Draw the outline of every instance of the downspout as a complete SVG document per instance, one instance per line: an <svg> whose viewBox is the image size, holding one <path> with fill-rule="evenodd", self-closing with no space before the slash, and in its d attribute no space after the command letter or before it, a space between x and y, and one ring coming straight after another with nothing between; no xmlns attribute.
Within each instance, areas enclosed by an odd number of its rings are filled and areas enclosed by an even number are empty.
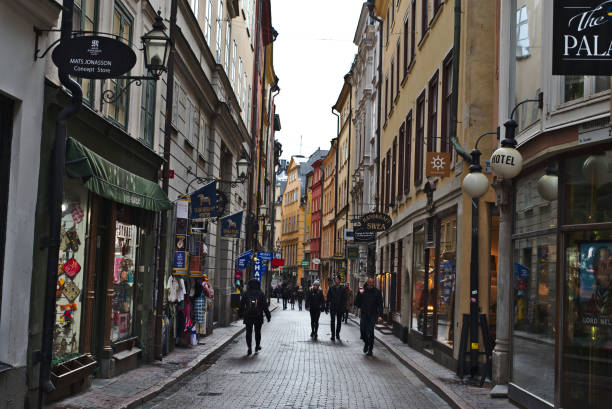
<svg viewBox="0 0 612 409"><path fill-rule="evenodd" d="M335 177L334 184L335 182L334 191L334 219L338 218L337 217L337 203L338 181L338 172L339 150L339 146L338 144L339 140L340 118L340 114L333 111L336 110L335 104L332 108L332 112L337 118L337 131L336 142L335 173ZM335 255L337 250L337 227L336 220L334 220L334 240L332 260ZM334 268L335 266L335 259L334 261Z"/></svg>
<svg viewBox="0 0 612 409"><path fill-rule="evenodd" d="M51 176L50 186L52 186L49 203L49 228L47 262L47 272L45 284L43 326L41 351L37 358L40 359L39 400L37 405L42 406L43 398L43 393L49 393L55 390L55 385L50 381L55 316L57 268L59 259L61 207L63 198L67 132L67 120L78 112L82 104L82 90L79 84L70 78L66 72L59 70L58 74L60 82L72 93L71 105L65 108L59 113L56 121L55 138L50 172ZM72 30L73 0L63 0L60 42L60 46L71 38Z"/></svg>
<svg viewBox="0 0 612 409"><path fill-rule="evenodd" d="M379 23L379 58L377 79L378 83L377 96L377 117L376 140L376 179L377 183L376 202L376 212L380 211L380 155L381 133L381 115L382 95L381 97L382 89L382 75L383 53L383 20L374 14L374 0L369 0L368 5L370 12L370 17Z"/></svg>
<svg viewBox="0 0 612 409"><path fill-rule="evenodd" d="M167 84L166 91L166 108L164 128L163 162L162 181L162 189L167 196L169 189L169 169L173 112L174 78L174 65L176 54L176 49L174 45L174 40L176 36L177 0L172 0L170 12L170 21L169 34L172 45L169 55L166 80ZM159 261L157 267L155 304L155 330L154 351L155 359L162 360L162 350L161 345L164 290L163 292L166 271L167 245L168 211L162 211L160 216L159 237Z"/></svg>
<svg viewBox="0 0 612 409"><path fill-rule="evenodd" d="M457 137L458 102L459 66L460 62L461 18L461 0L455 0L454 17L454 31L453 54L453 61L452 72L453 78L451 102L451 122L449 139L457 152L467 163L471 163L472 159L471 155L461 146Z"/></svg>
<svg viewBox="0 0 612 409"><path fill-rule="evenodd" d="M352 122L352 86L351 82L352 74L352 67L351 70L345 77L345 80L348 85L349 89L349 108L348 127L349 125L348 134L348 147L347 170L347 184L346 201L345 208L346 206L345 221L345 229L349 229L349 192L348 188L349 184L349 180L351 177L350 159L351 157L351 144ZM345 246L346 270L345 279L348 283L349 271L349 261L348 261L346 244L345 242Z"/></svg>

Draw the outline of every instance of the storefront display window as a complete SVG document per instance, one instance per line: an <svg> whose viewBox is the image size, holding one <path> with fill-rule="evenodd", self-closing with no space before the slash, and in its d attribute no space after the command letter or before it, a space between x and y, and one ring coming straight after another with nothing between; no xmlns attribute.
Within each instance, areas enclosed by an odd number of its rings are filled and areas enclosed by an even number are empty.
<svg viewBox="0 0 612 409"><path fill-rule="evenodd" d="M597 409L608 408L612 399L612 236L612 230L591 230L567 234L565 260L565 288L566 306L563 357L563 407Z"/></svg>
<svg viewBox="0 0 612 409"><path fill-rule="evenodd" d="M612 182L612 150L609 150L588 155L584 155L567 160L564 165L563 172L563 178L565 186L565 202L567 206L565 220L565 224L577 224L607 222L612 221Z"/></svg>
<svg viewBox="0 0 612 409"><path fill-rule="evenodd" d="M532 238L515 240L514 247L514 275L513 280L514 306L512 376L513 383L546 401L553 403L554 381L555 312L556 308L555 294L556 290L557 235L543 235Z"/></svg>
<svg viewBox="0 0 612 409"><path fill-rule="evenodd" d="M138 246L137 237L138 228L135 225L125 224L118 221L116 224L115 247L113 269L113 285L112 320L110 340L113 342L132 336L133 318L134 288L134 284L136 260L136 254Z"/></svg>
<svg viewBox="0 0 612 409"><path fill-rule="evenodd" d="M425 253L424 249L425 239L425 233L422 227L422 228L414 233L413 250L413 276L412 319L412 328L420 332L424 332L425 306L426 295L425 280Z"/></svg>
<svg viewBox="0 0 612 409"><path fill-rule="evenodd" d="M53 360L55 364L71 358L79 354L81 327L82 306L85 270L86 239L88 220L88 192L77 179L65 179L64 197L62 207L59 260L56 293L56 313L53 342Z"/></svg>
<svg viewBox="0 0 612 409"><path fill-rule="evenodd" d="M455 280L456 274L456 245L457 223L456 215L452 215L445 218L441 219L440 226L439 267L438 282L439 282L437 302L437 340L451 346L453 345L454 333Z"/></svg>

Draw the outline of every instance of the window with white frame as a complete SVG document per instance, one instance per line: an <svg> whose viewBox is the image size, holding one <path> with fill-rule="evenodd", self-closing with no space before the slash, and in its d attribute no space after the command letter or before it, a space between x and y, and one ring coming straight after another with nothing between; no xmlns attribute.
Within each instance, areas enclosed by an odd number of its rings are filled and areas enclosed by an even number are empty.
<svg viewBox="0 0 612 409"><path fill-rule="evenodd" d="M237 82L238 80L237 87L237 97L239 105L242 105L242 82L240 76L240 72L242 72L243 68L243 62L241 57L239 57L239 63L238 67L239 67L237 75Z"/></svg>
<svg viewBox="0 0 612 409"><path fill-rule="evenodd" d="M205 155L207 147L207 126L205 122L205 118L204 115L200 115L199 119L198 136L198 152L203 155Z"/></svg>
<svg viewBox="0 0 612 409"><path fill-rule="evenodd" d="M232 69L231 78L232 86L235 90L236 84L236 66L237 48L237 44L235 39L233 42L232 64Z"/></svg>
<svg viewBox="0 0 612 409"><path fill-rule="evenodd" d="M190 0L191 6L191 8L197 20L199 9L199 4L200 0Z"/></svg>
<svg viewBox="0 0 612 409"><path fill-rule="evenodd" d="M516 20L516 36L517 40L516 57L527 57L530 55L529 48L529 33L528 18L527 7L528 6L524 5L517 9Z"/></svg>
<svg viewBox="0 0 612 409"><path fill-rule="evenodd" d="M226 29L225 36L226 34L225 45L225 58L224 65L225 71L229 74L230 49L231 45L231 22L229 18L226 22Z"/></svg>
<svg viewBox="0 0 612 409"><path fill-rule="evenodd" d="M216 46L215 50L216 62L221 65L222 42L223 12L223 0L218 0L217 10L216 33L215 37L216 39Z"/></svg>
<svg viewBox="0 0 612 409"><path fill-rule="evenodd" d="M212 20L213 16L212 11L212 0L207 0L206 11L205 16L205 20L204 35L206 40L209 45L210 43L210 39L212 28Z"/></svg>
<svg viewBox="0 0 612 409"><path fill-rule="evenodd" d="M572 101L576 101L608 90L610 89L610 77L606 76L586 76L577 75L573 76L561 76L560 88L560 103L564 103Z"/></svg>

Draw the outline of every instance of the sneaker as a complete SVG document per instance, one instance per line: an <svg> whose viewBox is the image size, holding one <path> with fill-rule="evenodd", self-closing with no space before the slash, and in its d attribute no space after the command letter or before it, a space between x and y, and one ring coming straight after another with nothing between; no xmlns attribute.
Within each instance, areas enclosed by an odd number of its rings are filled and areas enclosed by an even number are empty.
<svg viewBox="0 0 612 409"><path fill-rule="evenodd" d="M252 351L250 347L249 349L248 347L247 356L250 356L252 353Z"/></svg>
<svg viewBox="0 0 612 409"><path fill-rule="evenodd" d="M255 350L256 352L261 350L263 348L260 346L256 346Z"/></svg>

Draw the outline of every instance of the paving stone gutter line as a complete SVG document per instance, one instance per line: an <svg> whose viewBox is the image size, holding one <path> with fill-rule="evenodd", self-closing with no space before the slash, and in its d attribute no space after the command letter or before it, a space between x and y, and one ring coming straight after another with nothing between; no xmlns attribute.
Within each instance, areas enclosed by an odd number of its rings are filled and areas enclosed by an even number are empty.
<svg viewBox="0 0 612 409"><path fill-rule="evenodd" d="M127 399L119 405L114 407L117 409L128 409L140 407L142 404L168 389L181 379L195 370L204 363L206 359L221 350L239 336L245 332L246 326L240 326L242 327L232 334L226 339L216 344L210 349L190 361L185 368L178 369L171 374L164 380L140 393L137 394ZM271 303L271 312L277 309L278 305Z"/></svg>
<svg viewBox="0 0 612 409"><path fill-rule="evenodd" d="M405 366L409 369L423 382L434 391L451 406L455 409L476 409L434 376L433 374L406 356L394 346L384 340L380 335L379 331L375 331L375 339L380 343ZM349 316L350 320L359 326L359 321L353 317Z"/></svg>

